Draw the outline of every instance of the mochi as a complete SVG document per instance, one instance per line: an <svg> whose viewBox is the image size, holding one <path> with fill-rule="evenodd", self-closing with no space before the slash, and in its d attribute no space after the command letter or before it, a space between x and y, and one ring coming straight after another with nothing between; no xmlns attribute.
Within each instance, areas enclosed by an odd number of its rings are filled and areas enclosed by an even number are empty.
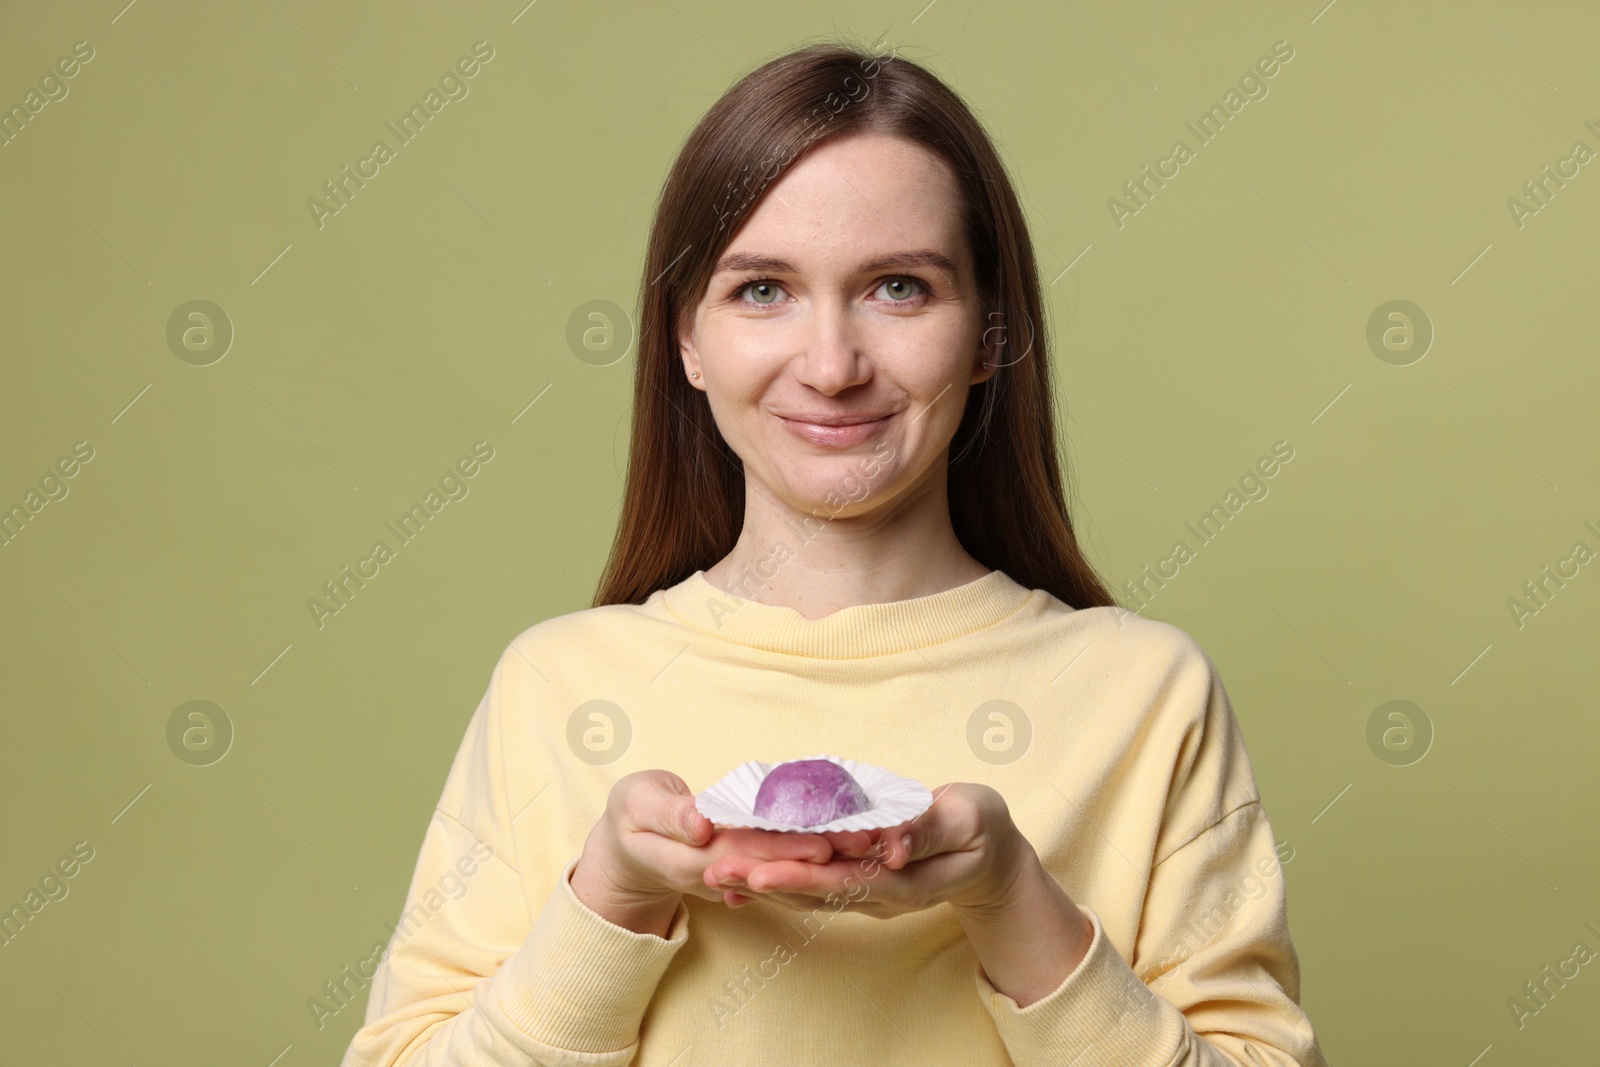
<svg viewBox="0 0 1600 1067"><path fill-rule="evenodd" d="M775 767L764 777L757 792L753 812L756 816L795 826L812 827L867 810L871 807L868 797L853 776L839 764L823 759L788 761Z"/></svg>

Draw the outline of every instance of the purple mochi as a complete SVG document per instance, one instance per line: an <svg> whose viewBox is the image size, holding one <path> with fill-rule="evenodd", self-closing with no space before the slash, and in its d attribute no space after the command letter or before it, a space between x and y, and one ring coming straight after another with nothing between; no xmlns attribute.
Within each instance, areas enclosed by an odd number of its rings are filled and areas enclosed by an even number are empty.
<svg viewBox="0 0 1600 1067"><path fill-rule="evenodd" d="M839 764L823 759L788 761L773 768L762 781L755 798L753 815L794 826L812 827L867 810L871 807L868 797L853 776Z"/></svg>

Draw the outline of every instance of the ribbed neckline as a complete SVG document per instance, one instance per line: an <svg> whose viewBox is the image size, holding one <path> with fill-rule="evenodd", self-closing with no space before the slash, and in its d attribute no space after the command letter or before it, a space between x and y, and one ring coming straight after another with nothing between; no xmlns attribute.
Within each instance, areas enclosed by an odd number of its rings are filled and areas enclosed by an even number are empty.
<svg viewBox="0 0 1600 1067"><path fill-rule="evenodd" d="M699 569L683 581L662 591L665 607L687 625L715 637L769 651L817 658L842 659L891 654L938 644L998 623L1021 608L1034 593L998 570L951 589L912 599L852 605L819 619L808 619L792 608L743 599L714 585Z"/></svg>

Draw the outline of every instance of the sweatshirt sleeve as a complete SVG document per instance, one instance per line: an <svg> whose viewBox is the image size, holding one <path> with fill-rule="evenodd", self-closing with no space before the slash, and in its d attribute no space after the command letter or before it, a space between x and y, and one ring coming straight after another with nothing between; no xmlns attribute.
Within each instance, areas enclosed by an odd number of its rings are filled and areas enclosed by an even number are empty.
<svg viewBox="0 0 1600 1067"><path fill-rule="evenodd" d="M345 1053L341 1067L422 1067L436 1065L497 1067L512 1063L534 1067L625 1067L636 1055L642 1018L670 961L688 940L688 910L680 901L665 938L626 930L593 913L576 896L568 882L579 856L569 859L536 920L531 921L513 844L504 775L526 771L503 764L502 727L508 673L522 670L514 646L501 657L453 763L439 805L426 832L400 920L374 971L364 1023Z"/></svg>
<svg viewBox="0 0 1600 1067"><path fill-rule="evenodd" d="M1148 879L1131 964L1106 935L1096 910L1077 904L1094 930L1086 956L1055 991L1023 1008L993 985L979 965L976 974L979 992L1016 1067L1327 1067L1308 1018L1299 1005L1299 962L1289 937L1285 887L1269 820L1258 799L1239 728L1214 667L1198 651L1191 670L1205 669L1210 681L1200 683L1204 708L1184 733L1162 839L1183 841L1155 862ZM1195 812L1226 812L1198 830L1191 829Z"/></svg>

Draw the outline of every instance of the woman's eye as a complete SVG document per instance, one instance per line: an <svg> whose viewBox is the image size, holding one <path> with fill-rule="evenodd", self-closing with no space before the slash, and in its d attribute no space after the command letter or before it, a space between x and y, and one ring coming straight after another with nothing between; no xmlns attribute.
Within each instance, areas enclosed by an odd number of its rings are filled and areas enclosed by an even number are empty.
<svg viewBox="0 0 1600 1067"><path fill-rule="evenodd" d="M892 278L884 281L879 290L888 290L888 296L891 301L905 301L919 294L915 291L921 288L921 283L911 278Z"/></svg>
<svg viewBox="0 0 1600 1067"><path fill-rule="evenodd" d="M775 281L757 279L743 283L733 294L734 298L758 306L774 306L782 301L784 291ZM909 277L888 278L880 284L877 291L884 294L889 303L906 303L924 294L924 287L919 280Z"/></svg>
<svg viewBox="0 0 1600 1067"><path fill-rule="evenodd" d="M775 283L768 281L754 281L743 286L741 292L749 293L752 297L750 302L755 304L768 305L778 302L781 290Z"/></svg>

